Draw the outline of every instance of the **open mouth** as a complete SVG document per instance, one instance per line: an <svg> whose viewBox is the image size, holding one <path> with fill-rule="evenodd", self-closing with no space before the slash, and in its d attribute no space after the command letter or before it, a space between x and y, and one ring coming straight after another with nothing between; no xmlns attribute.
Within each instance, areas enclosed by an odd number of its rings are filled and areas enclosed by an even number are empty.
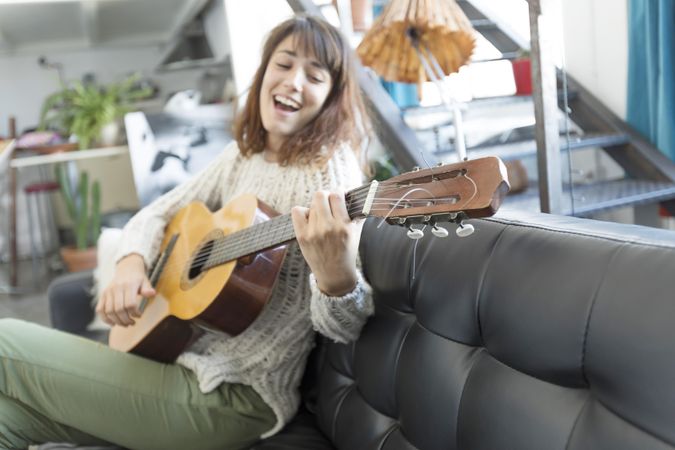
<svg viewBox="0 0 675 450"><path fill-rule="evenodd" d="M302 107L299 103L292 99L284 96L278 95L274 95L273 99L275 107L283 111L290 112L296 112Z"/></svg>

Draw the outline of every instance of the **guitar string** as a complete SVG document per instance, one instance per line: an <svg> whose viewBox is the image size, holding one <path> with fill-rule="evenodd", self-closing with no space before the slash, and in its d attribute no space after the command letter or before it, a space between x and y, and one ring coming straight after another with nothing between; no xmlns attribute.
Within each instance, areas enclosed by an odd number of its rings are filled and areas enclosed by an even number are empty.
<svg viewBox="0 0 675 450"><path fill-rule="evenodd" d="M284 215L256 225L263 228L259 228L257 232L253 232L251 228L239 230L235 233L244 233L246 236L242 239L237 240L235 234L231 234L224 237L226 239L231 239L235 238L235 241L246 245L251 239L256 240L261 240L271 235L266 228L270 228L276 222L288 220L288 215ZM425 206L431 203L440 204L446 203L453 204L457 202L457 197L446 197L448 198L434 199L430 198L408 199L409 204ZM392 198L391 201L383 200L374 202L371 211L388 211L391 206L397 206L393 200L400 200ZM348 212L351 216L362 210L361 201L356 201L351 203ZM217 243L219 249L231 248L231 246L226 247Z"/></svg>
<svg viewBox="0 0 675 450"><path fill-rule="evenodd" d="M250 231L241 239L232 240L233 235L226 235L224 239L230 238L229 242L216 243L210 252L206 252L203 256L199 256L193 259L191 265L201 264L210 260L222 263L244 256L274 245L294 238L294 228L289 215L277 217L275 222L284 222L269 230L274 223L269 220L258 225L263 227L255 233ZM382 206L374 206L370 211L388 211L387 218L398 205L393 202L379 202ZM182 263L174 262L169 264L163 269L163 274L181 272L185 269ZM447 199L419 199L425 206L431 202L438 204ZM353 213L361 210L361 207L351 207L349 212ZM457 199L453 197L446 200L450 203L455 203ZM244 232L251 229L245 229L238 232ZM269 237L269 242L262 243ZM225 258L230 253L231 257ZM252 246L257 248L248 249ZM283 236L283 241L279 241ZM179 270L175 270L178 265Z"/></svg>
<svg viewBox="0 0 675 450"><path fill-rule="evenodd" d="M408 200L411 204L416 202L426 205L430 203L443 204L446 200L450 203L456 203L458 195L455 197L437 199L429 199L425 198L419 199L410 199ZM393 205L392 202L382 201L374 202L374 206L373 210L382 210L381 205L388 209L391 205L393 210L402 199L396 198L392 198L389 200L398 200ZM351 203L349 212L352 214L360 210L361 208L359 199L356 201ZM260 233L250 235L249 241L252 239L258 241L266 236ZM465 204L468 204L477 194L477 187L474 181L470 180L474 189L474 193ZM219 250L229 251L233 249L232 245L220 246ZM244 248L251 244L249 242L243 242L238 246ZM235 243L234 248L236 250L240 250ZM291 227L293 223L289 223L286 227ZM408 191L406 195L410 194L412 191ZM210 256L206 256L207 260ZM355 208L354 205L358 205Z"/></svg>
<svg viewBox="0 0 675 450"><path fill-rule="evenodd" d="M193 259L190 266L198 265L209 260L217 261L223 263L236 260L239 257L254 253L256 249L246 249L254 244L261 250L267 248L272 248L274 244L278 244L294 238L294 227L289 215L279 216L279 219L283 218L284 223L270 230L261 230L257 233L249 233L249 235L241 239L223 244L215 244L211 252L206 253ZM163 275L180 273L185 270L184 262L172 261L167 264L162 271ZM392 205L395 209L393 202L387 202L384 208L380 207L373 207L371 211L389 212ZM272 237L269 243L262 244L263 239ZM270 220L259 224L259 226L268 225ZM353 208L353 212L360 211L362 208ZM226 238L233 238L232 234L223 237ZM430 200L424 200L425 206ZM280 243L279 239L283 237L284 238ZM225 255L232 255L226 258Z"/></svg>
<svg viewBox="0 0 675 450"><path fill-rule="evenodd" d="M257 233L251 233L251 228L246 228L248 229L238 230L233 233L223 237L223 238L228 239L235 239L239 235L243 235L245 239L240 239L239 242L245 242L249 238L261 237L265 237L265 234ZM255 225L259 232L262 228L257 227L265 227L269 228L273 224L280 221L285 220L286 215L273 217L267 221ZM357 196L359 195L359 191L364 191L369 186L365 186L358 188L354 189L351 193ZM202 262L197 259L196 262ZM355 212L350 210L351 213Z"/></svg>
<svg viewBox="0 0 675 450"><path fill-rule="evenodd" d="M425 204L429 204L430 200L434 203L439 204L447 200L452 203L456 203L457 197L448 197L450 198L432 199L410 199L410 203L417 202ZM397 200L397 202L395 203L378 201L375 209L380 210L379 206L383 205L386 207L393 206L392 211L402 199L396 199L392 198L391 200ZM244 242L238 248L236 244L233 249L232 246L225 246L220 248L225 251L238 250L240 254L242 252L241 247L245 248L250 243ZM477 194L477 185L470 177L466 176L472 184L474 191L473 195L470 197L469 201L465 202L465 205L469 203ZM360 209L361 206L353 207L354 204L358 205L360 202L357 197L357 201L350 203L350 213L354 213ZM257 241L260 241L261 234L259 233L250 237ZM292 227L292 223L287 223L285 228L289 228ZM287 232L284 228L280 234ZM405 195L412 193L409 190ZM288 237L293 238L292 234ZM389 214L391 214L391 210Z"/></svg>
<svg viewBox="0 0 675 450"><path fill-rule="evenodd" d="M391 214L397 207L405 198L406 196L413 193L417 191L421 191L426 192L432 195L429 191L423 188L418 188L407 191L402 197L401 197L397 200L385 216L380 222L376 228L380 228L384 222L388 219Z"/></svg>
<svg viewBox="0 0 675 450"><path fill-rule="evenodd" d="M231 234L224 237L225 239L234 240L235 245L230 244L223 245L217 243L218 249L203 257L198 257L193 260L193 264L198 264L204 262L215 255L217 257L222 253L226 253L234 248L238 245L243 247L250 243L252 239L255 240L269 236L266 229L264 235L260 227L257 233L251 233L250 228L242 230L239 230ZM358 197L371 188L368 184L364 186L357 188L350 192L357 200L351 203L354 205L360 202ZM269 228L276 222L288 220L286 215L273 218L257 225L261 227ZM284 228L277 227L273 229L272 234L284 234ZM358 208L351 206L348 212L352 214L359 210ZM237 241L237 235L244 235L244 238ZM170 265L165 268L169 268Z"/></svg>
<svg viewBox="0 0 675 450"><path fill-rule="evenodd" d="M289 215L275 217L258 225L262 226L267 225L264 229L260 229L258 233L253 233L248 229L240 230L221 239L230 238L230 242L215 244L211 252L205 252L204 256L199 256L192 260L191 266L212 260L218 265L229 261L233 261L242 256L255 253L266 248L272 248L276 244L291 240L295 237L292 223ZM185 268L183 263L174 262L168 264L162 272L166 275L183 272ZM408 199L427 204L431 201L438 204L442 201L456 202L456 197L450 197L446 199ZM371 211L383 211L387 210L391 213L388 207L392 206L392 202L386 202L378 201L378 206L371 209ZM359 199L356 193L357 200L350 203L349 212L352 214L362 209L358 204L366 199ZM275 222L274 218L285 223L271 230L271 234L267 229ZM244 239L232 241L231 239L235 233L244 233ZM477 187L474 181L467 176L472 183L475 191L466 204L477 195ZM264 238L270 237L276 238L262 246L259 242ZM360 190L364 192L365 188L358 188L350 192L351 195ZM283 241L279 241L278 237L284 237ZM248 248L254 243L254 248ZM392 210L397 207L394 203ZM386 208L378 207L383 204ZM399 203L401 199L397 199Z"/></svg>
<svg viewBox="0 0 675 450"><path fill-rule="evenodd" d="M280 242L275 242L275 238L284 237L283 242L294 239L294 233L291 233L293 226L289 215L278 216L258 225L261 226L268 225L257 232L252 232L250 228L234 232L244 234L243 239L232 240L234 233L223 237L227 241L214 244L211 252L205 252L204 256L199 256L192 260L191 266L213 260L220 264L234 260L239 257L256 252ZM362 195L370 190L370 185L365 185L348 192L352 196L348 211L350 215L362 210L362 206L368 198ZM371 211L389 211L385 220L404 198L379 198L374 202ZM420 203L426 205L430 203L441 204L446 200L450 203L456 203L458 196L436 199L419 198L406 200L409 204ZM184 270L184 263L173 262L164 267L163 274L179 273ZM473 179L464 173L462 177L466 178L472 183L474 190L473 194L462 206L468 204L478 193L477 185ZM401 187L386 188L390 183L380 183L380 186L384 185L383 191L400 191ZM267 231L273 223L279 221L287 222L277 227ZM269 237L274 238L262 246L260 242ZM256 248L249 249L254 242ZM227 254L232 254L227 258L223 259ZM380 190L378 185L378 195ZM412 192L408 191L405 195Z"/></svg>

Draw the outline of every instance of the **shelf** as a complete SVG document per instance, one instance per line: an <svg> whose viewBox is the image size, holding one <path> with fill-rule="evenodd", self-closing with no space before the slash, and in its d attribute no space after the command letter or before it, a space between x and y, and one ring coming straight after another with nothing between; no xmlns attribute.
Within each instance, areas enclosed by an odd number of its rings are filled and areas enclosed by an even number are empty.
<svg viewBox="0 0 675 450"><path fill-rule="evenodd" d="M10 161L10 167L14 169L25 167L71 161L81 160L95 158L119 156L128 153L128 146L113 147L85 150L81 150L71 151L42 155L19 157L15 158Z"/></svg>

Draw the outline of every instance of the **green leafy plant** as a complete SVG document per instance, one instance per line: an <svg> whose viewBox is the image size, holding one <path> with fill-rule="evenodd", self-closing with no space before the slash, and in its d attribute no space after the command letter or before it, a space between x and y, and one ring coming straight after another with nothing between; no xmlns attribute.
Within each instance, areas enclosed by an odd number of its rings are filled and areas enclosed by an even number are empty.
<svg viewBox="0 0 675 450"><path fill-rule="evenodd" d="M375 159L370 161L370 170L372 175L372 179L379 181L383 181L388 179L399 174L400 172L392 158L386 154Z"/></svg>
<svg viewBox="0 0 675 450"><path fill-rule="evenodd" d="M149 97L152 93L152 88L137 88L138 75L133 75L120 82L102 86L93 83L87 84L75 82L70 86L63 86L63 89L48 96L43 105L40 117L40 129L53 129L67 136L74 135L78 138L80 149L89 148L99 137L103 127L121 117L132 110L131 102Z"/></svg>
<svg viewBox="0 0 675 450"><path fill-rule="evenodd" d="M88 174L84 171L79 174L77 181L74 185L77 189L74 189L62 165L58 164L56 167L56 173L58 181L66 206L67 211L74 223L74 232L76 243L76 248L82 250L95 245L101 230L100 197L100 183L95 179L90 186Z"/></svg>

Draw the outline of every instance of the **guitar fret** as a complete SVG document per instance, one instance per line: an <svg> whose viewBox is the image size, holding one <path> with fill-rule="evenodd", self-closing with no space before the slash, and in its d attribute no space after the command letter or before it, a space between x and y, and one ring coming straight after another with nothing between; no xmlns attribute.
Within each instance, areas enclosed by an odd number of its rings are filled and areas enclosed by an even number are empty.
<svg viewBox="0 0 675 450"><path fill-rule="evenodd" d="M295 233L290 214L277 216L263 222L215 240L212 252L205 265L206 269L223 264L227 262L277 246L295 239ZM355 193L369 185L366 185L346 193L345 198L350 218L357 216L350 211L354 200Z"/></svg>
<svg viewBox="0 0 675 450"><path fill-rule="evenodd" d="M290 215L286 215L276 217L262 223L249 228L218 239L214 247L213 253L219 255L213 258L214 263L207 264L210 267L217 265L276 246L293 239L295 236Z"/></svg>

